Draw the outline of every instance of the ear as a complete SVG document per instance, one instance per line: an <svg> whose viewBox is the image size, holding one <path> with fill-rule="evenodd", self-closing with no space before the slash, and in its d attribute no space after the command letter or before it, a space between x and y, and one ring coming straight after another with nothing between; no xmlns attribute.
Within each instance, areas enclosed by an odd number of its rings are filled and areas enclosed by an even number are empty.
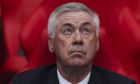
<svg viewBox="0 0 140 84"><path fill-rule="evenodd" d="M54 52L53 39L49 37L48 41L48 45L50 52Z"/></svg>

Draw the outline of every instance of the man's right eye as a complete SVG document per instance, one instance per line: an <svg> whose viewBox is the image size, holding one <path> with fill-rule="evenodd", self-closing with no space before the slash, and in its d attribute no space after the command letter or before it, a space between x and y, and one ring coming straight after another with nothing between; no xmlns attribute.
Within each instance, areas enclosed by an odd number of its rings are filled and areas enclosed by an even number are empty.
<svg viewBox="0 0 140 84"><path fill-rule="evenodd" d="M72 33L72 29L70 28L65 28L64 31L63 31L65 35L71 35Z"/></svg>

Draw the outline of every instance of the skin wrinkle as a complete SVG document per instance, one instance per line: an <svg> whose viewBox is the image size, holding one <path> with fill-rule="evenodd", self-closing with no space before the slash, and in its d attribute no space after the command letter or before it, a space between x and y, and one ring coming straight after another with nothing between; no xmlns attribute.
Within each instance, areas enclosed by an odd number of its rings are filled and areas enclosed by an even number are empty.
<svg viewBox="0 0 140 84"><path fill-rule="evenodd" d="M91 15L83 11L79 11L77 12L67 12L60 15L59 16L57 19L56 24L56 29L54 38L49 38L49 48L53 47L55 53L57 58L57 67L60 73L65 79L69 81L73 84L77 84L77 83L85 78L90 71L92 66L92 60L94 57L97 50L98 38L96 35L96 30L94 25L92 21ZM65 24L69 24L73 26L69 28L72 29L72 33L69 34L71 35L65 35L63 31L63 25ZM86 37L85 37L82 31L81 30L83 27L85 23L90 23L88 24L90 32Z"/></svg>

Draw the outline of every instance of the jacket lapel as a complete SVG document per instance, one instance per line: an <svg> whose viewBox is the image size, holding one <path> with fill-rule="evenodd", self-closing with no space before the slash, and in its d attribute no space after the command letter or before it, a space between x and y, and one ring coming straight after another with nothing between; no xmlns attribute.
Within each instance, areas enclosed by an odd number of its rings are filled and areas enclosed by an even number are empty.
<svg viewBox="0 0 140 84"><path fill-rule="evenodd" d="M41 84L59 84L58 78L57 75L57 71L56 67L55 68L54 67L51 71L44 76L47 76L43 78L47 78L43 80L46 81Z"/></svg>
<svg viewBox="0 0 140 84"><path fill-rule="evenodd" d="M45 76L43 80L45 81L40 84L59 84L58 78L57 75L57 68L56 67L54 68L48 73L44 74ZM95 70L97 69L93 69L97 67L92 67L91 74L88 84L104 84L98 72L98 71Z"/></svg>
<svg viewBox="0 0 140 84"><path fill-rule="evenodd" d="M92 67L91 74L88 84L103 84L103 81L102 81L100 76L96 70L94 68L96 67Z"/></svg>

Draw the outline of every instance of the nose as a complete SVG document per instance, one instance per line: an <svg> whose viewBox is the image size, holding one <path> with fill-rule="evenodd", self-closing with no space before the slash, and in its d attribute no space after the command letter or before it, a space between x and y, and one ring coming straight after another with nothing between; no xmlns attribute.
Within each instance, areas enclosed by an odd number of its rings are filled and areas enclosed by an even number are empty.
<svg viewBox="0 0 140 84"><path fill-rule="evenodd" d="M75 45L79 44L77 45L83 45L83 39L81 34L78 30L77 32L75 32L73 44L77 44Z"/></svg>

